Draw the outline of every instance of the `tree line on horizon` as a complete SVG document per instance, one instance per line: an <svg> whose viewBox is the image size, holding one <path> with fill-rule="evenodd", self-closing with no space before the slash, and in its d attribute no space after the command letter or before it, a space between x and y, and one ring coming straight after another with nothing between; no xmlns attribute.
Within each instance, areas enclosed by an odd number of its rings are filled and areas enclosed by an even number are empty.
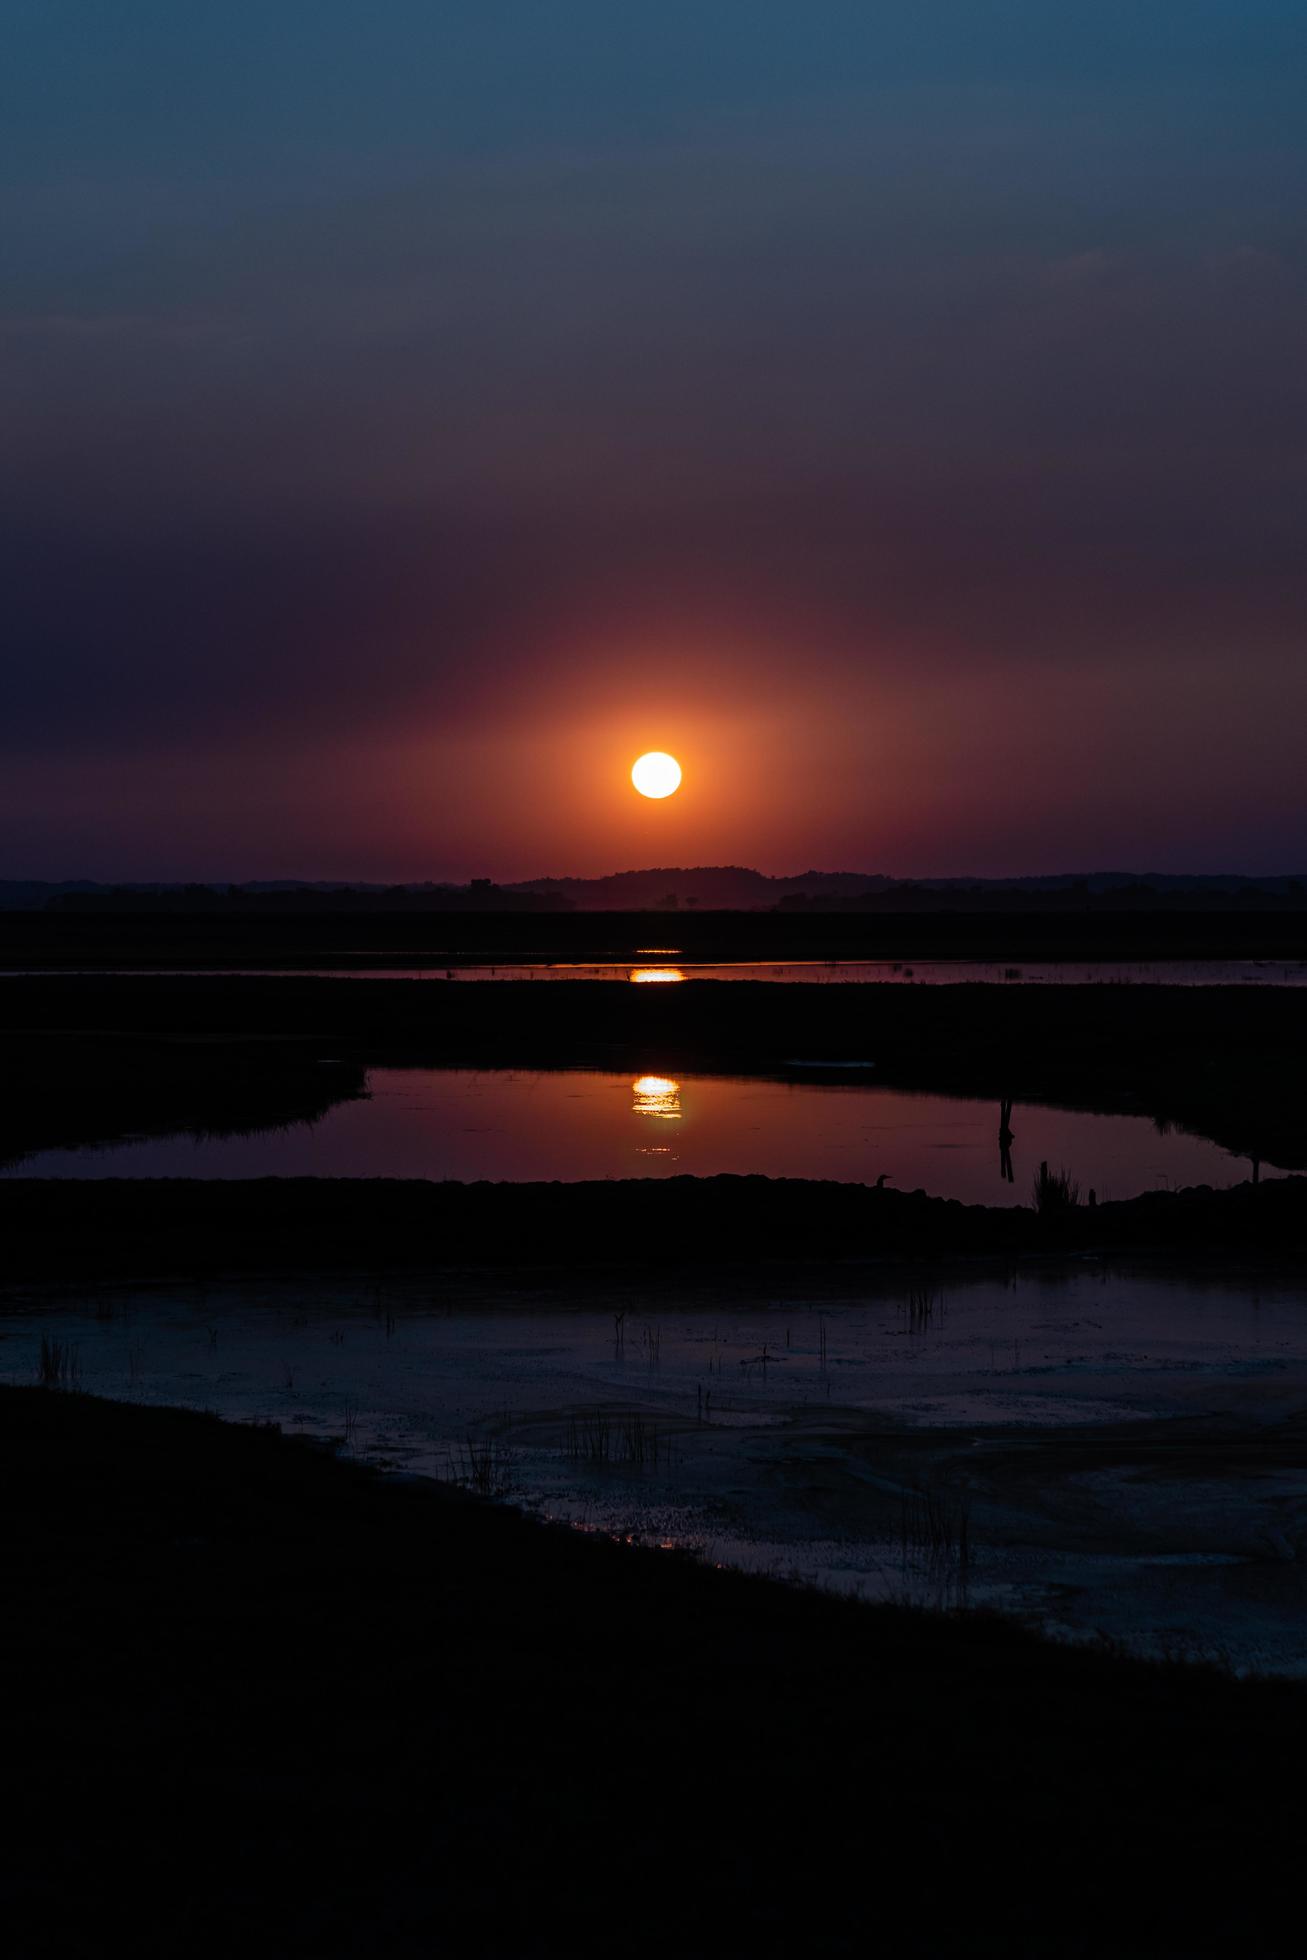
<svg viewBox="0 0 1307 1960"><path fill-rule="evenodd" d="M1016 878L895 879L889 875L814 871L777 878L742 866L635 869L593 878L552 877L504 883L478 877L465 884L431 881L385 884L356 881L128 882L0 880L0 911L88 912L501 911L505 912L739 910L801 912L918 909L1124 909L1229 906L1295 909L1307 903L1307 878L1278 875L1115 873L1033 875Z"/></svg>

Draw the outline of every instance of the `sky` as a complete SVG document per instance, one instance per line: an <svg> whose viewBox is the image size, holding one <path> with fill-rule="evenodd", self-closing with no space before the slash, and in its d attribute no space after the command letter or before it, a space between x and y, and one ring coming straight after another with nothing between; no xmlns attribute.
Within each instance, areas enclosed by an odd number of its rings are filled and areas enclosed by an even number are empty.
<svg viewBox="0 0 1307 1960"><path fill-rule="evenodd" d="M948 876L1101 869L1304 871L1303 737L1307 705L1307 11L1298 0L623 0L237 0L219 9L158 0L6 0L0 34L0 876L510 878L704 862ZM657 805L630 790L630 762L651 747L681 758L684 788Z"/></svg>

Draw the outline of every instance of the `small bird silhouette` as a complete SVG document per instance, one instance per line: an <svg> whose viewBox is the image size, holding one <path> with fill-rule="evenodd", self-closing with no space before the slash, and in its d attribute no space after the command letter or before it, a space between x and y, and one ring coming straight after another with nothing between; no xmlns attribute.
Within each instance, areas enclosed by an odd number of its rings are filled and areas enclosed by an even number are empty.
<svg viewBox="0 0 1307 1960"><path fill-rule="evenodd" d="M887 1173L882 1173L877 1176L874 1189L881 1189L885 1186L886 1182L893 1178L893 1174Z"/></svg>

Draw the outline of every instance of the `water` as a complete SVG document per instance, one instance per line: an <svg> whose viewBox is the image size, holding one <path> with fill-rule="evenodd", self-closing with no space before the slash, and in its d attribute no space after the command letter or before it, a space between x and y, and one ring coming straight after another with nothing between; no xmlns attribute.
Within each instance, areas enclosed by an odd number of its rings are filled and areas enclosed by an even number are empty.
<svg viewBox="0 0 1307 1960"><path fill-rule="evenodd" d="M428 956L416 955L399 965L358 964L348 967L256 968L244 967L28 968L0 974L0 978L52 977L57 974L182 977L373 979L425 981L600 981L638 984L746 980L769 983L966 985L970 984L1222 986L1307 986L1307 962L1282 960L1034 961L1017 964L995 961L816 961L696 963L677 958L675 949L659 949L624 961L585 963L513 963L446 966Z"/></svg>
<svg viewBox="0 0 1307 1960"><path fill-rule="evenodd" d="M1208 1140L1181 1132L1161 1133L1150 1119L1018 1104L1010 1121L1015 1135L1007 1160L999 1148L997 1104L874 1086L759 1080L724 1076L429 1068L372 1070L367 1099L338 1104L315 1124L236 1137L143 1139L97 1149L51 1150L24 1159L12 1175L61 1177L160 1177L358 1176L474 1180L566 1180L744 1173L873 1183L884 1173L898 1190L918 1189L972 1203L1026 1204L1040 1161L1065 1168L1103 1201L1161 1187L1242 1182L1249 1167Z"/></svg>
<svg viewBox="0 0 1307 1960"><path fill-rule="evenodd" d="M1149 1651L1226 1652L1238 1665L1307 1674L1307 1463L1300 1440L1307 1395L1307 1287L1257 1274L1160 1277L1149 1271L1084 1265L975 1279L937 1275L914 1284L841 1275L816 1299L779 1276L763 1292L653 1281L602 1294L582 1278L554 1294L445 1275L387 1286L314 1282L103 1290L93 1296L0 1293L0 1377L35 1380L43 1335L70 1343L81 1387L120 1399L187 1405L341 1441L349 1453L396 1470L474 1482L575 1527L692 1551L708 1561L803 1577L876 1599L992 1605L1077 1639L1102 1631Z"/></svg>

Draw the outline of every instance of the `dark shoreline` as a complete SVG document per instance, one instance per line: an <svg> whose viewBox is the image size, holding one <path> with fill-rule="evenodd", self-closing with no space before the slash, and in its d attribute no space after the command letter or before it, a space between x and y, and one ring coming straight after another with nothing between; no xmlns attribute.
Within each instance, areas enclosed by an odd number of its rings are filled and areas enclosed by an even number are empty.
<svg viewBox="0 0 1307 1960"><path fill-rule="evenodd" d="M316 1122L339 1102L364 1094L365 1072L361 1065L323 1067L311 1047L293 1043L153 1038L146 1035L72 1031L54 1033L0 1031L0 1073L4 1091L0 1109L0 1172L39 1150L102 1145L136 1136L237 1135Z"/></svg>
<svg viewBox="0 0 1307 1960"><path fill-rule="evenodd" d="M993 1099L1002 1098L1146 1115L1210 1138L1233 1154L1291 1169L1307 1169L1307 999L1289 989L979 985L947 987L717 983L646 987L598 982L416 984L400 980L139 976L12 978L0 982L0 1056L9 1089L0 1116L0 1160L42 1147L179 1128L246 1128L313 1117L341 1095L357 1095L365 1067L386 1065L562 1067L782 1075L800 1061L870 1062L860 1081ZM96 1094L99 1074L115 1082L112 1094Z"/></svg>
<svg viewBox="0 0 1307 1960"><path fill-rule="evenodd" d="M1019 908L976 901L976 909L923 892L919 906L867 910L566 912L385 910L337 911L315 907L151 912L145 903L119 910L0 912L0 970L25 967L320 966L391 965L413 959L438 967L450 964L637 961L642 947L671 946L691 961L904 960L918 959L1159 961L1189 959L1307 959L1307 899L1151 894L1127 905L1119 895L1047 895Z"/></svg>
<svg viewBox="0 0 1307 1960"><path fill-rule="evenodd" d="M43 1390L0 1388L7 1607L0 1619L0 1662L11 1685L5 1760L14 1802L0 1855L9 1941L25 1955L101 1952L107 1924L148 1957L184 1952L527 1956L567 1953L859 1953L871 1926L895 1954L969 1953L1037 1960L1296 1952L1303 1803L1293 1772L1307 1729L1304 1687L1054 1646L1004 1621L862 1606L550 1527L436 1486L393 1483L273 1432Z"/></svg>
<svg viewBox="0 0 1307 1960"><path fill-rule="evenodd" d="M836 1261L894 1261L928 1267L953 1258L1014 1260L1131 1254L1181 1260L1219 1251L1267 1261L1300 1257L1307 1248L1307 1177L1278 1178L1217 1191L1202 1187L1042 1215L1029 1208L990 1208L858 1185L726 1176L590 1183L466 1184L383 1179L137 1180L0 1180L0 1230L8 1280L117 1279L247 1272L366 1273L472 1268L531 1271L753 1268L792 1264L814 1269Z"/></svg>

